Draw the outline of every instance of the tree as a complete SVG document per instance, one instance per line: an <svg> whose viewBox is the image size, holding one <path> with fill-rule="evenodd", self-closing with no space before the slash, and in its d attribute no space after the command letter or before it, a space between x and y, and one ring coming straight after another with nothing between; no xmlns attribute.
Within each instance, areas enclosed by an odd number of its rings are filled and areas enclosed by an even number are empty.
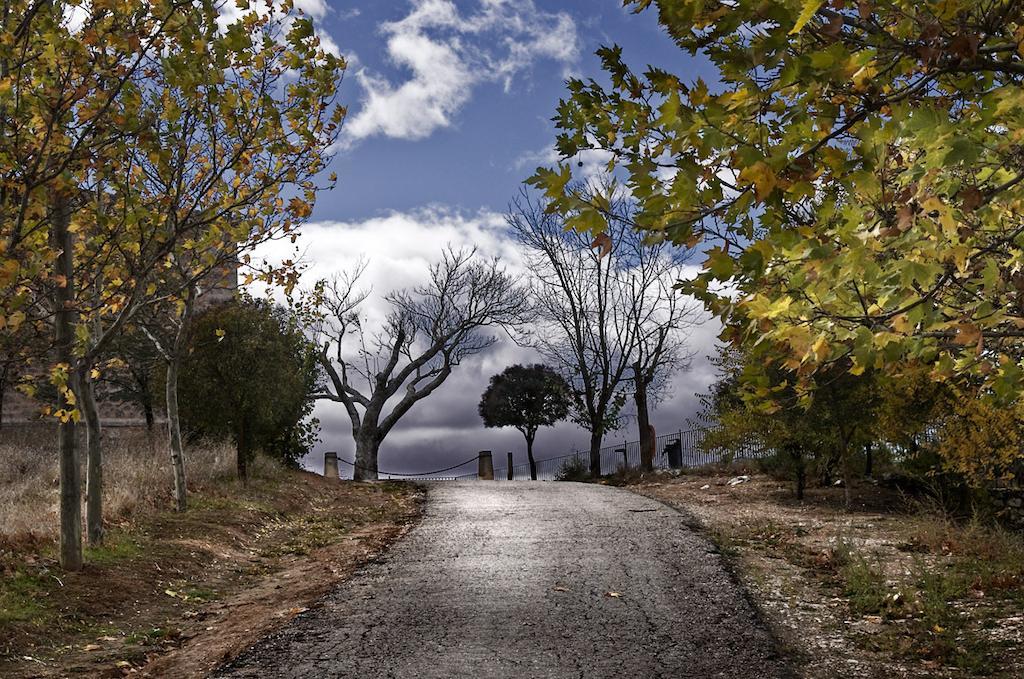
<svg viewBox="0 0 1024 679"><path fill-rule="evenodd" d="M87 211L102 202L94 191L118 165L126 144L138 142L147 117L138 109L137 90L131 83L140 76L147 55L165 50L173 43L174 19L186 3L119 0L115 12L106 6L70 7L64 3L15 1L7 4L0 18L0 270L0 314L5 322L18 317L50 328L51 363L46 371L59 396L50 411L57 420L60 469L60 562L71 571L82 567L80 482L76 429L82 394L87 396L96 352L81 345L89 330L79 323L84 311L100 309L115 317L114 328L128 316L124 302L146 270L130 270L111 276L106 262L117 236L135 250L136 260L153 266L153 244L135 236L151 222L135 209L113 209L108 203L100 215ZM97 520L99 472L95 451L99 441L89 438L89 535L94 542L102 535ZM82 261L97 264L103 275L84 276ZM109 341L106 334L97 344Z"/></svg>
<svg viewBox="0 0 1024 679"><path fill-rule="evenodd" d="M689 308L670 287L679 276L688 253L665 242L648 243L629 225L630 206L621 197L607 204L607 214L621 214L623 219L609 219L606 230L593 240L585 233L566 229L566 221L525 192L513 204L506 221L523 249L533 282L538 321L529 342L569 381L574 395L573 419L590 432L590 471L595 478L601 475L600 449L604 435L619 426L631 369L637 381L638 413L646 418L646 391L657 375L679 366L683 344L680 333L691 321ZM645 433L650 435L649 423L643 422Z"/></svg>
<svg viewBox="0 0 1024 679"><path fill-rule="evenodd" d="M551 426L567 417L571 400L569 384L554 370L546 366L537 364L529 366L514 365L491 377L488 387L482 396L478 409L486 427L516 427L525 437L532 481L538 479L533 450L533 445L538 427Z"/></svg>
<svg viewBox="0 0 1024 679"><path fill-rule="evenodd" d="M161 152L139 154L132 159L141 176L133 185L138 193L161 200L167 231L187 231L191 237L179 240L151 289L159 298L142 325L164 363L168 429L168 449L174 474L174 494L177 511L186 510L186 478L177 389L182 360L193 319L204 293L219 283L218 278L241 268L246 284L256 280L282 286L288 294L298 281L293 262L258 269L251 265L251 250L271 240L295 237L298 228L311 214L317 191L323 187L325 169L345 111L334 103L346 63L322 48L310 22L286 4L248 5L237 20L225 28L209 18L193 26L196 40L210 46L209 57L219 68L199 71L181 80L170 67L158 72L150 89L173 114L159 118L150 130ZM333 173L325 182L334 185Z"/></svg>
<svg viewBox="0 0 1024 679"><path fill-rule="evenodd" d="M102 449L93 382L101 375L98 365L117 336L141 309L175 291L156 293L154 272L161 272L187 249L193 262L249 237L264 213L302 220L309 214L308 191L295 167L233 142L239 138L257 139L274 152L287 153L291 139L313 149L329 147L343 111L339 107L326 114L318 105L331 102L343 62L321 49L310 22L286 3L246 13L223 27L214 3L120 1L70 9L65 3L17 3L4 13L0 55L0 124L3 128L0 209L4 210L3 288L14 292L4 296L4 314L26 313L53 328L50 376L59 396L50 413L60 421L62 564L71 570L81 566L80 513L76 426L79 417L86 421L88 538L92 544L102 540ZM298 175L300 192L287 203L271 190ZM196 109L217 126L199 131L186 125ZM155 170L174 177L164 191L152 191ZM229 160L223 163L209 148L224 149ZM23 312L26 298L37 306ZM165 132L186 129L177 136Z"/></svg>
<svg viewBox="0 0 1024 679"><path fill-rule="evenodd" d="M629 0L637 12L657 5L659 21L684 52L705 54L715 66L720 83L711 87L653 67L641 75L627 67L617 46L600 50L610 84L569 80L569 97L558 106L559 152L566 161L587 148L607 152L637 201L635 228L683 243L706 241L705 270L687 287L725 320L727 338L751 337L774 348L775 357L796 366L790 375L802 398L809 398L819 372L841 365L855 374L874 369L897 373L909 365L927 365L934 380L980 380L1002 399L1018 399L1024 379L1024 280L1020 274L1024 225L1017 208L1024 194L1020 131L1024 122L1023 57L1019 49L1024 6L1011 2L877 0L853 3L767 1ZM576 228L598 232L604 228L605 206L573 188L573 168L567 163L554 170L540 169L533 179Z"/></svg>
<svg viewBox="0 0 1024 679"><path fill-rule="evenodd" d="M809 403L802 403L792 383L792 376L788 370L777 366L766 369L763 358L757 355L756 348L723 346L711 361L719 370L720 378L700 400L702 404L700 418L708 429L703 444L706 448L739 451L758 449L772 451L778 464L793 476L797 499L803 499L809 473L817 468L824 484L829 484L837 468L842 476L846 503L849 508L853 460L866 445L879 439L877 423L880 402L877 383L871 374L855 376L837 367L822 383ZM773 392L772 400L761 400L752 395L762 390Z"/></svg>
<svg viewBox="0 0 1024 679"><path fill-rule="evenodd" d="M308 341L296 320L287 310L264 301L245 299L208 308L197 317L180 377L182 419L195 435L229 436L237 446L237 476L245 482L248 477L248 464L257 450L277 455L293 465L308 449L316 435L302 425L309 412L313 394L321 388L321 373L316 361L316 347Z"/></svg>
<svg viewBox="0 0 1024 679"><path fill-rule="evenodd" d="M321 283L315 304L320 308L320 319L311 330L322 348L318 357L329 378L330 388L317 394L315 398L342 403L349 417L356 446L354 477L357 481L377 479L379 446L397 423L416 403L433 393L462 361L491 347L497 338L486 331L492 327L512 331L528 320L530 308L527 294L496 259L480 259L474 250L445 249L439 262L430 266L428 283L390 293L385 298L392 308L381 329L371 336L357 310L367 296L355 290L361 268L344 278ZM385 408L401 393L387 413ZM349 346L353 338L359 342L357 347Z"/></svg>

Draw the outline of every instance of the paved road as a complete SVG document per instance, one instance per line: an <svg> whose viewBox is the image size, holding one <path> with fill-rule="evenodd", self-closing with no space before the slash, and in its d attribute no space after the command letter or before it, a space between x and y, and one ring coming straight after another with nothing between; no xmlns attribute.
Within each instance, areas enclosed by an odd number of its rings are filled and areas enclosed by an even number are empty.
<svg viewBox="0 0 1024 679"><path fill-rule="evenodd" d="M749 604L729 577L715 548L688 528L684 516L657 502L622 490L587 484L513 482L432 484L423 520L378 563L373 563L283 630L262 641L221 673L233 677L351 677L357 679L428 679L512 677L668 679L724 677L769 679L789 675L774 650L773 640L756 619Z"/></svg>

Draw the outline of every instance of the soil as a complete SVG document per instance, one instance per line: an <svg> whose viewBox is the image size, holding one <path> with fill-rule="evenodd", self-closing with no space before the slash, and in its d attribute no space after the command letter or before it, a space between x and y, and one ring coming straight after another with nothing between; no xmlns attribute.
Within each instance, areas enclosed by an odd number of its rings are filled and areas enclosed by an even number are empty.
<svg viewBox="0 0 1024 679"><path fill-rule="evenodd" d="M747 480L729 485L739 472L683 475L654 475L628 487L635 492L661 500L691 515L729 558L762 614L794 659L801 676L811 678L1024 677L1024 617L1020 613L1024 592L1024 541L1019 536L960 524L926 509L893 490L867 482L851 488L852 507L845 509L843 488L812 488L803 503L796 501L790 484L748 471ZM864 611L864 601L853 598L861 592L878 595L877 610ZM870 587L852 579L861 573L878 573L876 584ZM963 587L935 590L934 582L963 582Z"/></svg>
<svg viewBox="0 0 1024 679"><path fill-rule="evenodd" d="M6 610L0 616L0 676L12 678L81 675L108 677L130 675L176 678L201 677L303 611L362 565L372 561L418 517L423 492L411 484L332 482L309 473L281 469L277 476L193 498L188 513L159 513L110 530L104 548L87 551L87 568L79 573L62 573L52 557L53 547L47 544L0 545L0 602Z"/></svg>

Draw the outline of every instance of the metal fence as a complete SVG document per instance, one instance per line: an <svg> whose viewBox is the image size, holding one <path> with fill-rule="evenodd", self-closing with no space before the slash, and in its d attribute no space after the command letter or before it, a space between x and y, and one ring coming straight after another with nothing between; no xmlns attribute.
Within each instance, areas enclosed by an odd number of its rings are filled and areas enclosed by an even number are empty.
<svg viewBox="0 0 1024 679"><path fill-rule="evenodd" d="M694 428L657 436L653 462L654 468L692 468L715 464L732 459L756 459L769 456L772 452L755 443L750 443L738 451L718 449L705 445L708 429ZM623 470L639 469L641 465L640 441L624 441L603 447L600 451L602 474ZM553 480L568 465L576 464L586 471L590 469L590 454L588 450L536 460L537 480ZM511 466L511 477L507 463L503 466L494 465L494 480L528 480L532 477L528 461ZM502 461L501 455L495 455L495 463Z"/></svg>

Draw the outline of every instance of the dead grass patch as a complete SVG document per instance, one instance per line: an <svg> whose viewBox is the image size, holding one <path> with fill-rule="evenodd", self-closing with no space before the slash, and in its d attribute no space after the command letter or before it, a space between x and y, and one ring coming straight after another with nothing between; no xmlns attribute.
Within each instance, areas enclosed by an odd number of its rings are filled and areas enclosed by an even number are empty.
<svg viewBox="0 0 1024 679"><path fill-rule="evenodd" d="M222 461L227 449L214 447L191 457L192 483L189 512L178 514L168 510L171 495L155 485L171 479L153 471L148 451L142 462L132 461L138 451L125 444L122 453L111 453L107 476L113 498L121 497L103 547L87 549L85 571L64 574L58 567L52 529L45 524L50 499L26 502L26 516L18 516L16 497L5 485L10 478L46 497L43 475L20 469L0 482L5 494L3 513L19 522L15 530L6 525L0 537L0 677L115 676L138 672L154 663L151 677L206 676L215 666L299 612L395 538L416 514L420 492L409 484L333 482L305 472L284 469L265 459L255 465L247 487L233 480L233 459ZM113 461L123 453L124 467ZM25 468L32 463L22 455Z"/></svg>
<svg viewBox="0 0 1024 679"><path fill-rule="evenodd" d="M0 538L0 546L55 540L58 526L58 462L56 452L56 434L52 427L41 425L8 426L0 432ZM163 435L156 431L151 437L141 430L109 428L104 433L104 497L105 519L112 524L128 521L137 513L171 506L173 480ZM226 443L211 442L187 447L186 456L188 481L191 492L201 492L231 479L235 473L234 448ZM85 469L83 461L82 475L84 496Z"/></svg>
<svg viewBox="0 0 1024 679"><path fill-rule="evenodd" d="M1024 536L977 522L964 523L927 511L891 490L868 484L854 488L854 511L844 511L842 488L812 488L805 503L796 502L788 485L754 473L749 482L730 487L722 475L683 476L677 479L651 479L631 489L676 505L696 517L734 564L783 642L803 661L802 676L815 679L834 677L1024 677L1024 619L1019 612L1024 601Z"/></svg>

